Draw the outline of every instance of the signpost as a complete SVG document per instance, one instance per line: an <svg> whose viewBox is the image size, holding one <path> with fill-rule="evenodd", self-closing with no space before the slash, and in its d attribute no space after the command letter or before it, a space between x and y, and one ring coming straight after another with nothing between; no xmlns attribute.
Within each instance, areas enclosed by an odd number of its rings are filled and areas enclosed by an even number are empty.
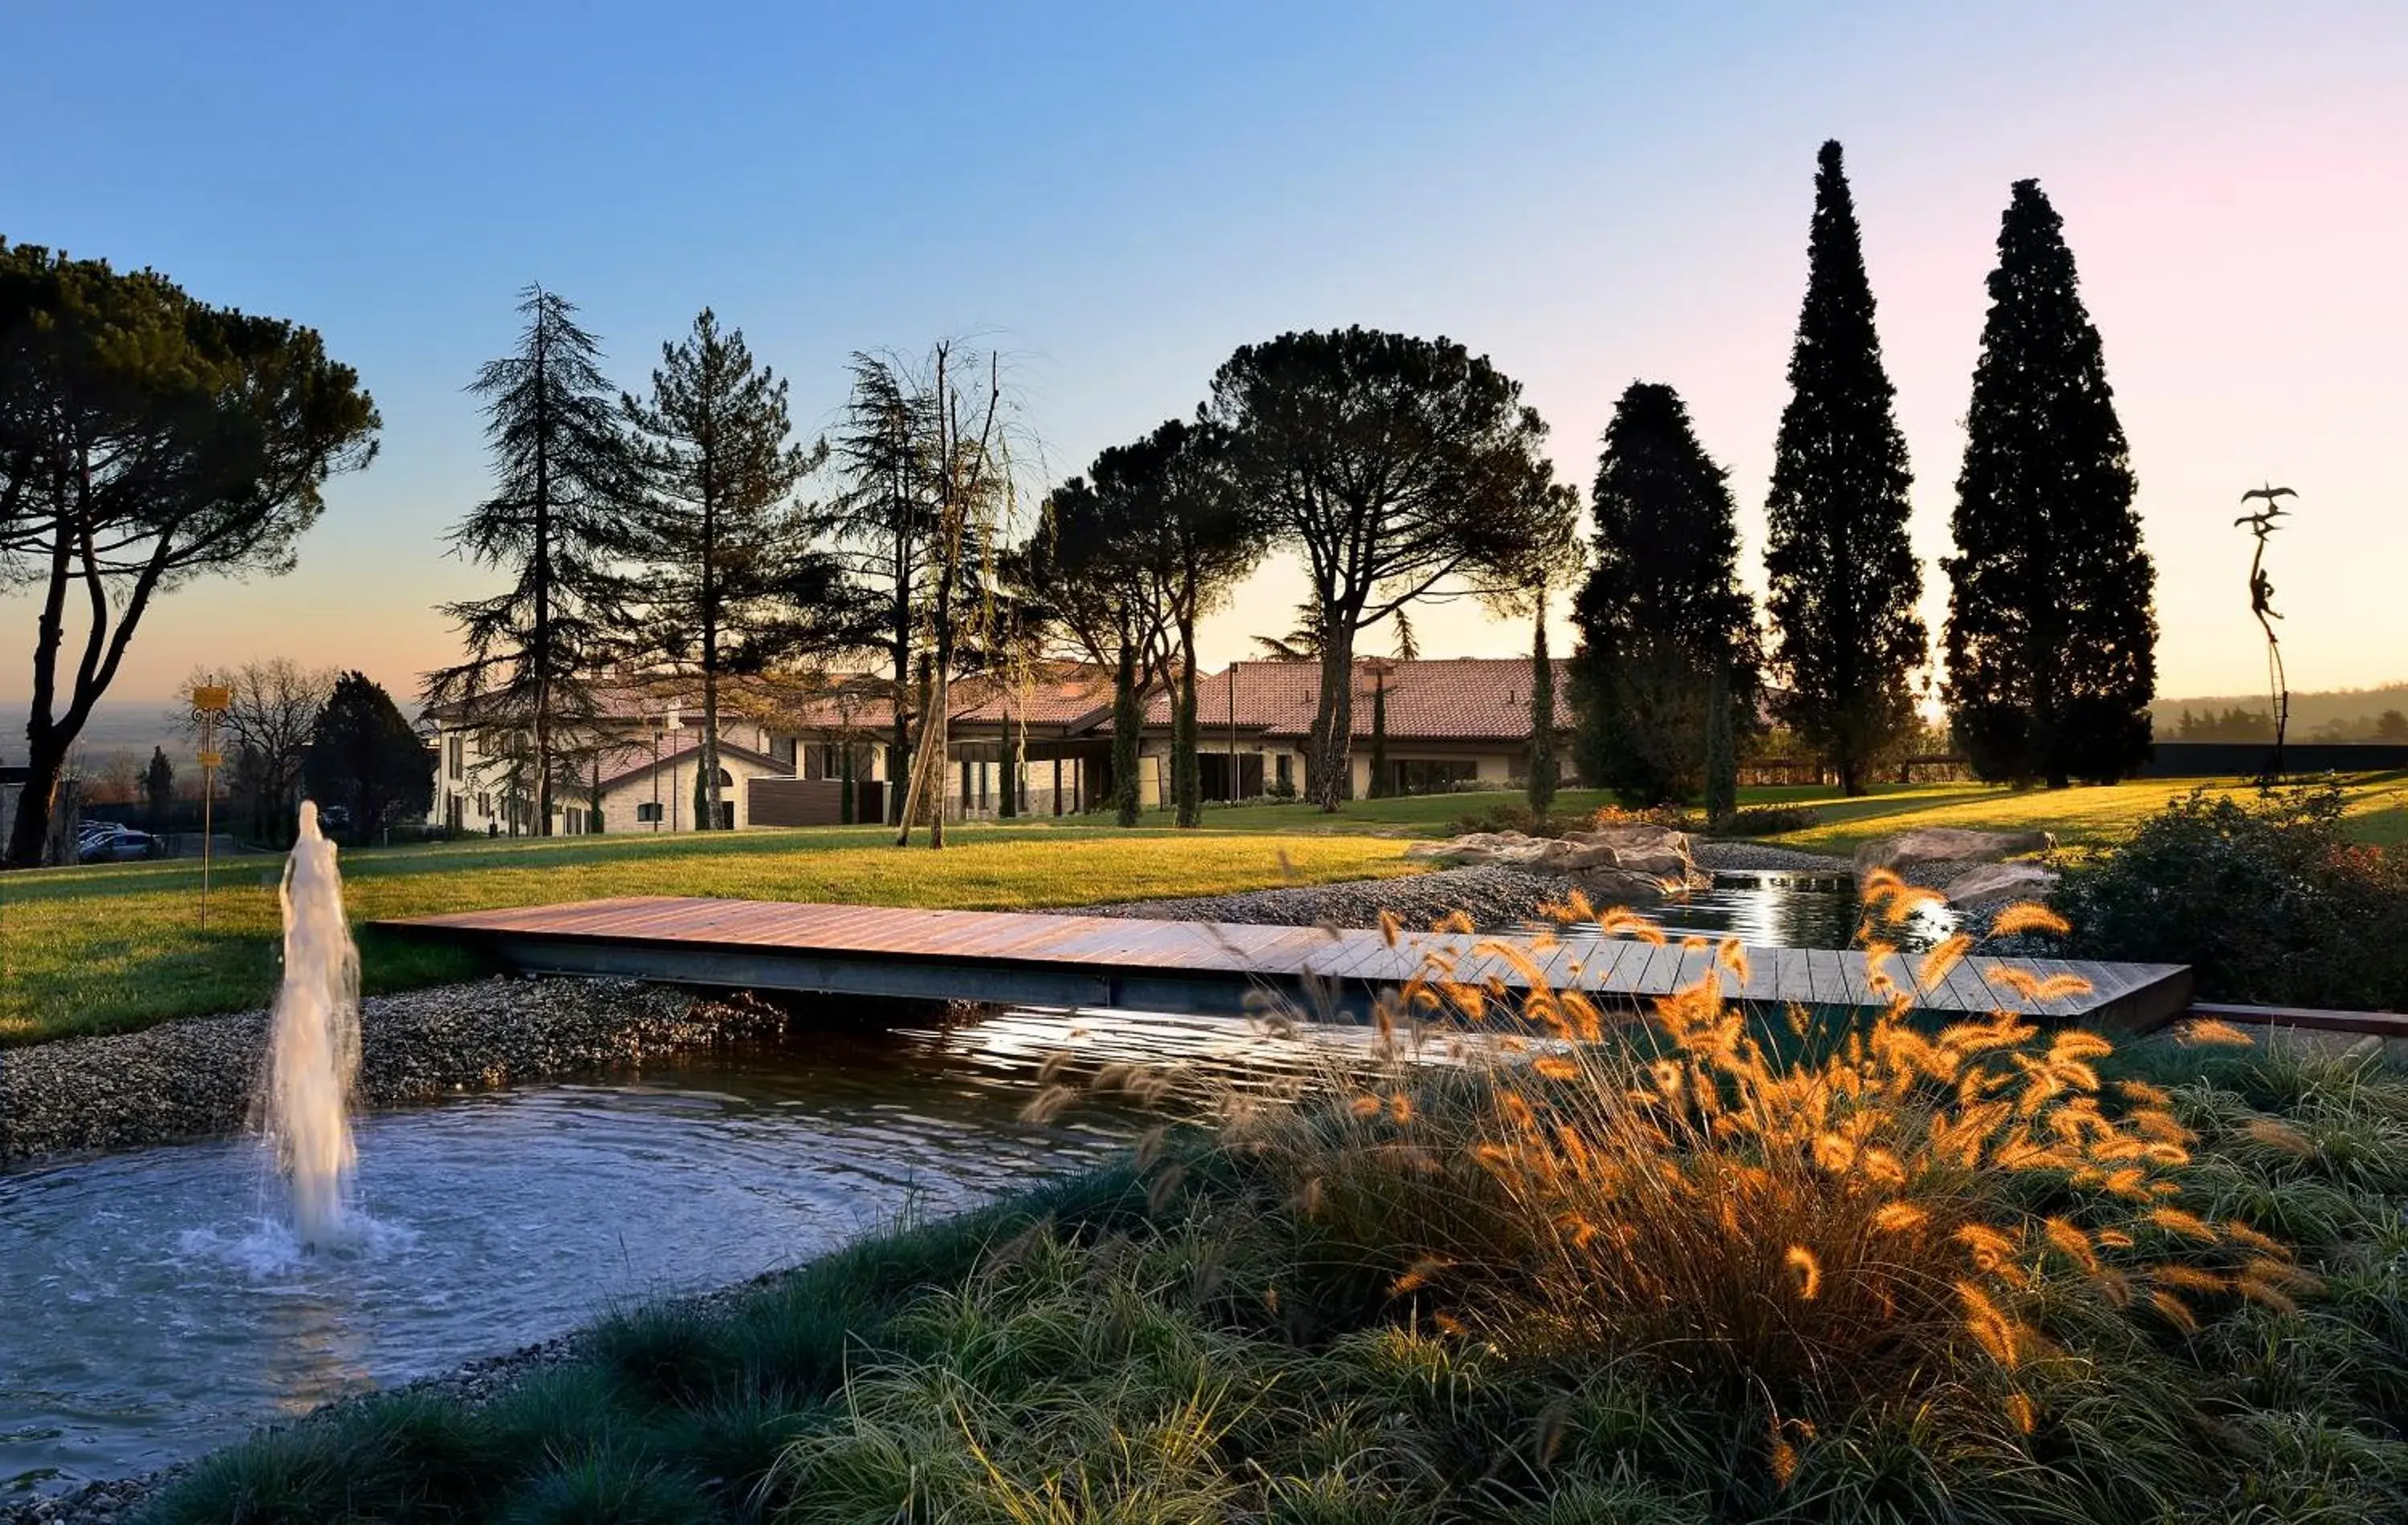
<svg viewBox="0 0 2408 1525"><path fill-rule="evenodd" d="M231 689L223 685L198 685L192 692L192 706L200 722L200 748L198 756L203 777L204 827L202 848L202 872L199 926L206 930L213 829L214 770L223 763L222 755L215 748L219 719L231 706Z"/></svg>

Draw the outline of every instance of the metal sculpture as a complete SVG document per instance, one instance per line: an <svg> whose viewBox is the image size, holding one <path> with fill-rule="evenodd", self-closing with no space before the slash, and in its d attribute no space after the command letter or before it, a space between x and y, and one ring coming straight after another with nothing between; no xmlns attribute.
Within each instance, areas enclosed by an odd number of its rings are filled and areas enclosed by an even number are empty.
<svg viewBox="0 0 2408 1525"><path fill-rule="evenodd" d="M2269 783L2283 776L2283 751L2287 723L2288 693L2274 622L2282 617L2272 606L2273 588L2263 564L2268 540L2278 526L2277 521L2288 514L2277 500L2297 496L2291 488L2268 485L2243 493L2242 502L2259 501L2262 507L2233 521L2236 526L2247 525L2257 541L2248 582L2253 613L2264 632L2268 648L2270 687L2273 707L2274 746L2266 778Z"/></svg>

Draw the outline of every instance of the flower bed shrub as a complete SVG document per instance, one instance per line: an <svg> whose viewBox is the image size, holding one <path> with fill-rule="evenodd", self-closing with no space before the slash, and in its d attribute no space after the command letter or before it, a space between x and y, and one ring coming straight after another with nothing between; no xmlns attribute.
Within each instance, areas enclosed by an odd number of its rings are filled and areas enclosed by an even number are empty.
<svg viewBox="0 0 2408 1525"><path fill-rule="evenodd" d="M2073 926L2067 949L2082 958L2189 963L2203 998L2241 1002L2352 1009L2408 1009L2408 849L2352 844L2341 833L2344 792L2329 784L2274 791L2252 802L2197 790L2143 823L2125 845L2068 874L2052 901Z"/></svg>

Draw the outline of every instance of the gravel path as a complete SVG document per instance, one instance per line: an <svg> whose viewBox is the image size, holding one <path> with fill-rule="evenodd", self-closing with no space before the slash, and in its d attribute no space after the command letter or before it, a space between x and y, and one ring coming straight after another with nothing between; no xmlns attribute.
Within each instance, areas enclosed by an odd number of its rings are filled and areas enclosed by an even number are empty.
<svg viewBox="0 0 2408 1525"><path fill-rule="evenodd" d="M419 1103L455 1091L494 1088L784 1029L784 1014L758 1004L697 1002L691 994L632 981L496 979L369 1000L364 1003L360 1101L368 1109ZM0 1165L64 1151L130 1147L239 1129L249 1113L266 1043L269 1013L254 1012L175 1021L129 1034L70 1039L0 1053Z"/></svg>

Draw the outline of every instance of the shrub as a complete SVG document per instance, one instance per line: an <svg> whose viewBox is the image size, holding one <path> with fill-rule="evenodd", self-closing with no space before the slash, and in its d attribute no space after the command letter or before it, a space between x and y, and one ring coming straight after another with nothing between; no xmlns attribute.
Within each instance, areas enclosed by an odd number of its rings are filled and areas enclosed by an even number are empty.
<svg viewBox="0 0 2408 1525"><path fill-rule="evenodd" d="M1820 822L1820 813L1810 807L1796 805L1747 807L1737 812L1725 830L1728 835L1740 837L1767 837L1809 829Z"/></svg>
<svg viewBox="0 0 2408 1525"><path fill-rule="evenodd" d="M2296 1007L2408 1008L2408 848L2379 849L2348 842L2340 832L2344 798L2337 784L2327 784L2271 792L2253 803L2197 790L2144 822L2121 848L2071 873L2053 899L2073 928L2070 950L2082 957L2186 963L2194 968L2203 997Z"/></svg>

